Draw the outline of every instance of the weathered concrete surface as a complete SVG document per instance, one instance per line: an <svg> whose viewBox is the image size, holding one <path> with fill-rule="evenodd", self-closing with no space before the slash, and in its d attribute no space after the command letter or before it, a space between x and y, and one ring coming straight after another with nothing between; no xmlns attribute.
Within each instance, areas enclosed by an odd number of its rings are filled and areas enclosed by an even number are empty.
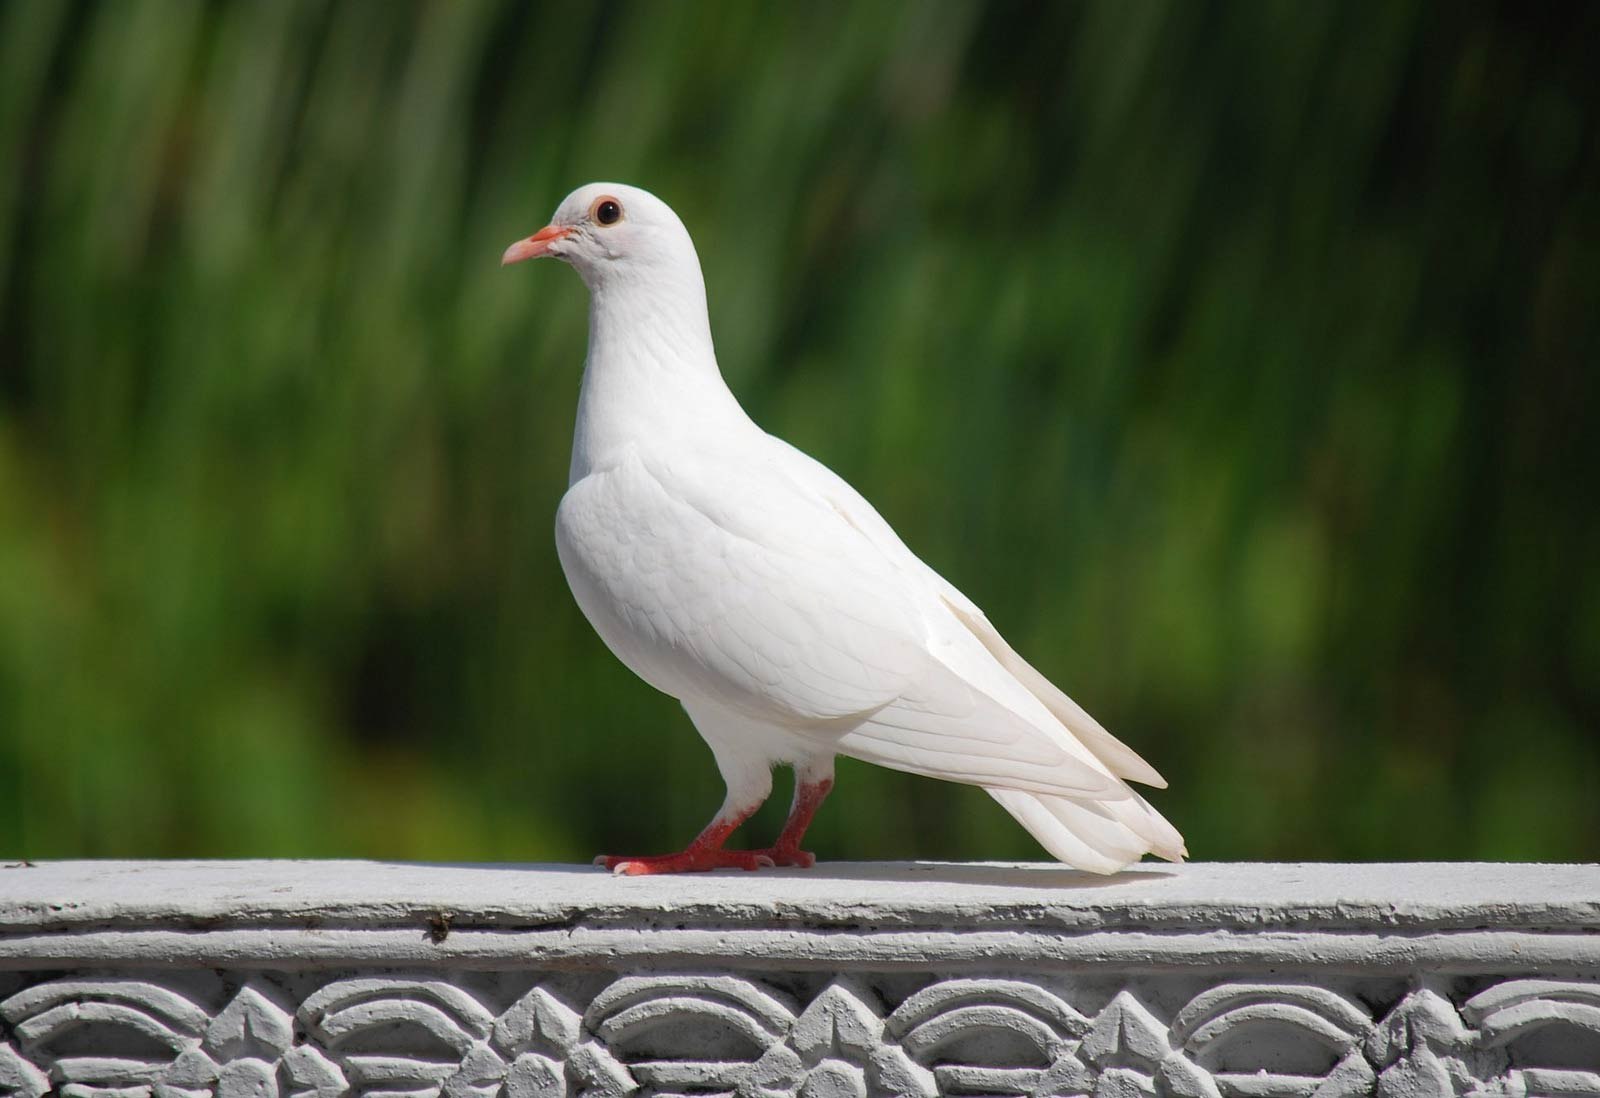
<svg viewBox="0 0 1600 1098"><path fill-rule="evenodd" d="M599 922L664 917L698 923L760 919L768 925L869 924L882 926L1027 925L1079 928L1295 927L1432 929L1482 927L1594 928L1600 925L1600 866L1479 863L1355 864L1193 863L1179 866L1151 863L1108 878L1048 864L962 863L822 863L812 869L621 878L584 865L440 865L354 861L77 861L0 868L0 930L203 920L229 925L296 923L308 917L367 926L388 925L445 908L476 925L524 927L582 918Z"/></svg>
<svg viewBox="0 0 1600 1098"><path fill-rule="evenodd" d="M440 866L359 862L71 862L0 868L0 1096L104 1098L301 1094L520 1095L579 1093L1269 1095L1600 1095L1600 867L1517 865L1153 865L1107 879L1047 865L826 864L811 870L630 879L572 866Z"/></svg>

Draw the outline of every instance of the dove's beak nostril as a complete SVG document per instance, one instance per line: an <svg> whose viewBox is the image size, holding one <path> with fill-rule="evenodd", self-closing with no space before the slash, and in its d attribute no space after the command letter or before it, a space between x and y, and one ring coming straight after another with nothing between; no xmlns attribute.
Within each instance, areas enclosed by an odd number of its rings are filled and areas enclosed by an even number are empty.
<svg viewBox="0 0 1600 1098"><path fill-rule="evenodd" d="M542 229L528 238L515 242L504 251L502 258L502 266L530 259L543 257L550 254L550 245L570 234L571 228L552 225Z"/></svg>

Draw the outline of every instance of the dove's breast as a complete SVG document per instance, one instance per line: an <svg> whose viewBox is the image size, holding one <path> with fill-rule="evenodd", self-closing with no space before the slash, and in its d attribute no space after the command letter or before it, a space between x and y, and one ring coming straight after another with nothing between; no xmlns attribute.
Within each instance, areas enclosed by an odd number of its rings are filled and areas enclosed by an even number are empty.
<svg viewBox="0 0 1600 1098"><path fill-rule="evenodd" d="M658 690L682 698L692 687L692 675L681 655L693 623L688 620L682 581L667 576L664 557L670 544L683 544L692 534L624 463L595 471L570 486L556 514L556 541L560 563L577 604L606 645L628 668Z"/></svg>
<svg viewBox="0 0 1600 1098"><path fill-rule="evenodd" d="M676 698L708 700L765 721L802 726L865 714L893 700L928 663L917 618L894 585L841 564L824 523L803 511L804 502L773 500L778 485L747 482L748 468L726 475L727 464L657 467L634 451L571 485L557 513L557 546L563 570L580 608L612 652L645 681ZM857 536L840 522L838 537Z"/></svg>

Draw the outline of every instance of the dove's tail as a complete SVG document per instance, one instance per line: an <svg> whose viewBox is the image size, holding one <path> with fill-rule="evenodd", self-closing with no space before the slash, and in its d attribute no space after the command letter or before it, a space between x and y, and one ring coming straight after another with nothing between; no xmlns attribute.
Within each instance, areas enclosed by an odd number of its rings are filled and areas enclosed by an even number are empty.
<svg viewBox="0 0 1600 1098"><path fill-rule="evenodd" d="M1056 794L1012 788L985 787L1053 856L1069 865L1101 873L1115 873L1150 853L1177 862L1188 855L1181 834L1140 795L1123 784L1129 780L1164 788L1167 784L1160 774L1015 652L975 606L952 588L945 595L946 605L1008 674L1039 701L1077 743L1087 750L1115 780L1127 797Z"/></svg>
<svg viewBox="0 0 1600 1098"><path fill-rule="evenodd" d="M1180 833L1137 793L1124 800L1102 801L1033 794L1010 789L991 789L987 791L1021 823L1053 857L1073 866L1098 873L1115 873L1150 853L1173 862L1181 861L1187 853Z"/></svg>

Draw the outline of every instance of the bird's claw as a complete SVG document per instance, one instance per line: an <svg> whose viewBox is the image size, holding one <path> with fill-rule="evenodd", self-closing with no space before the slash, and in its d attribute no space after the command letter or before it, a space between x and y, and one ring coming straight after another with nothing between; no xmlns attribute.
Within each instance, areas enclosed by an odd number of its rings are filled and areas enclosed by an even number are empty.
<svg viewBox="0 0 1600 1098"><path fill-rule="evenodd" d="M796 846L779 845L759 852L767 857L771 865L778 867L812 868L817 861L814 853L801 849Z"/></svg>
<svg viewBox="0 0 1600 1098"><path fill-rule="evenodd" d="M699 872L725 868L734 868L751 871L763 868L773 868L777 864L767 851L719 850L699 850L691 849L674 854L647 856L623 856L601 855L594 859L594 865L610 870L613 874L631 876L687 872Z"/></svg>

